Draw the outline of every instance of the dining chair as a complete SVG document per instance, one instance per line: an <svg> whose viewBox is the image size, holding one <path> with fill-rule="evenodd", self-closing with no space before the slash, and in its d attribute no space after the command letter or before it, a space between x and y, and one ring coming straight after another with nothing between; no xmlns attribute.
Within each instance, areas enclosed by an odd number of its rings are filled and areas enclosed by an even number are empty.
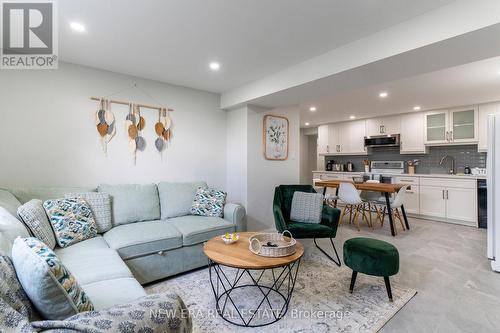
<svg viewBox="0 0 500 333"><path fill-rule="evenodd" d="M377 219L380 220L382 216L382 209L379 205L379 201L383 199L382 194L379 192L370 191L362 190L360 193L361 200L362 199L367 207L366 209L369 213L369 219L371 224L373 225L372 220L372 213L375 213L377 215ZM380 183L380 180L367 180L366 183Z"/></svg>
<svg viewBox="0 0 500 333"><path fill-rule="evenodd" d="M381 226L382 228L385 220L385 215L392 214L393 218L399 220L403 230L406 230L400 211L401 208L404 204L405 199L407 190L411 185L408 184L400 188L400 189L397 193L396 197L392 200L390 200L391 212L387 212L387 209L385 205L383 206L381 222ZM380 199L379 203L382 205L384 204ZM395 229L396 235L397 233L396 227Z"/></svg>
<svg viewBox="0 0 500 333"><path fill-rule="evenodd" d="M338 197L345 205L342 211L340 218L339 225L342 221L342 218L349 212L349 223L356 223L358 231L360 230L360 224L358 219L358 215L361 214L361 219L365 221L368 226L372 227L371 223L366 215L365 206L366 203L362 200L357 189L355 187L353 183L347 182L341 182L339 185Z"/></svg>
<svg viewBox="0 0 500 333"><path fill-rule="evenodd" d="M324 196L324 203L336 209L337 205L338 196L329 192L330 188L326 188L325 192L325 187L321 187L317 186L314 185L313 187L316 192L318 193L322 193L326 192ZM322 180L319 178L314 178L313 180L313 184L320 181Z"/></svg>

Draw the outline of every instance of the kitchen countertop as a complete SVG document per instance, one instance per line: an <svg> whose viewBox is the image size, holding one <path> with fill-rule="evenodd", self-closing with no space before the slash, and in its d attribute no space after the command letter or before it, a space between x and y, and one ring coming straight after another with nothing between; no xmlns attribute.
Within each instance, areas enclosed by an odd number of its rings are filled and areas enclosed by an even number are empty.
<svg viewBox="0 0 500 333"><path fill-rule="evenodd" d="M415 173L417 174L386 174L392 176L415 177L419 177L440 178L445 178L466 179L486 179L486 175L473 175L457 174L453 175L447 174L421 174ZM338 174L361 175L365 174L370 175L373 173L367 173L359 171L349 172L327 171L317 170L311 172L316 173L323 173Z"/></svg>

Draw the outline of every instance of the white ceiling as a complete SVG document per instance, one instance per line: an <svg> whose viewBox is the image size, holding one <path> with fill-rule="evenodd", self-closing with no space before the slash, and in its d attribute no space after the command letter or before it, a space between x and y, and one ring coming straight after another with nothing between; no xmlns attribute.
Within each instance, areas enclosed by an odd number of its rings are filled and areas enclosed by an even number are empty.
<svg viewBox="0 0 500 333"><path fill-rule="evenodd" d="M220 92L234 88L276 72L300 62L450 3L453 0L380 0L376 1L352 0L181 0L59 0L60 60L209 91ZM82 22L88 30L81 35L68 28L71 21ZM221 70L215 73L208 70L208 63L215 60L221 63Z"/></svg>
<svg viewBox="0 0 500 333"><path fill-rule="evenodd" d="M433 72L395 81L374 85L361 89L353 90L333 96L323 98L314 103L301 104L301 117L302 127L307 127L303 124L308 121L312 126L324 123L346 121L352 115L361 118L410 112L414 112L413 107L418 105L424 110L429 110L482 103L500 100L500 56L489 59ZM378 96L381 91L387 91L389 96L383 99ZM311 112L307 109L313 104L317 107L317 112Z"/></svg>

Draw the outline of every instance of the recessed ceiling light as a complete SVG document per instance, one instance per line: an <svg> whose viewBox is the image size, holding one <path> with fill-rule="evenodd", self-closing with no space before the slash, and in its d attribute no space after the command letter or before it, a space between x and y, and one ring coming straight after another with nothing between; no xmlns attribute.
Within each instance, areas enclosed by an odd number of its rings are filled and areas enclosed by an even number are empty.
<svg viewBox="0 0 500 333"><path fill-rule="evenodd" d="M388 95L388 93L386 92L381 92L380 94L379 92L379 97L382 98L386 98Z"/></svg>
<svg viewBox="0 0 500 333"><path fill-rule="evenodd" d="M351 119L356 119L356 116L352 115L348 118Z"/></svg>
<svg viewBox="0 0 500 333"><path fill-rule="evenodd" d="M209 64L209 68L214 71L218 71L220 68L220 64L217 62L212 62Z"/></svg>
<svg viewBox="0 0 500 333"><path fill-rule="evenodd" d="M419 106L415 106L414 105L413 110L417 111L421 110L421 107Z"/></svg>
<svg viewBox="0 0 500 333"><path fill-rule="evenodd" d="M70 26L74 31L81 32L85 32L86 30L85 26L83 24L76 22L72 22L71 21Z"/></svg>
<svg viewBox="0 0 500 333"><path fill-rule="evenodd" d="M313 112L317 111L317 108L315 106L311 106L309 109L309 111Z"/></svg>
<svg viewBox="0 0 500 333"><path fill-rule="evenodd" d="M310 124L311 123L307 122L306 121L305 126L309 126Z"/></svg>

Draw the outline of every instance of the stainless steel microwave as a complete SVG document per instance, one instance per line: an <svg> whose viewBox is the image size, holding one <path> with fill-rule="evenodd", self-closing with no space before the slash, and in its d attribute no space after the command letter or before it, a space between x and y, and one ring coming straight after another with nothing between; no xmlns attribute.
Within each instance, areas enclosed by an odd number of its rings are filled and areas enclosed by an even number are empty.
<svg viewBox="0 0 500 333"><path fill-rule="evenodd" d="M392 135L370 136L364 138L364 143L365 147L378 147L399 146L400 144L400 135L398 134L392 134Z"/></svg>

